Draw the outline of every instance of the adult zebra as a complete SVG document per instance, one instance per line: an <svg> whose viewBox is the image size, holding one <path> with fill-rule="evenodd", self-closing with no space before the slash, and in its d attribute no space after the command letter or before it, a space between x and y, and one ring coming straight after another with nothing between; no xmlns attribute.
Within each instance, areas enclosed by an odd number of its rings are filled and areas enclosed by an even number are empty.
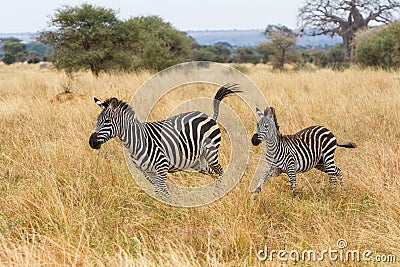
<svg viewBox="0 0 400 267"><path fill-rule="evenodd" d="M135 116L133 109L126 103L114 97L103 102L94 97L95 103L103 109L97 118L97 125L89 140L90 147L94 149L100 149L101 145L117 135L130 153L131 158L136 167L143 172L147 180L155 186L155 192L169 196L169 192L166 183L167 173L191 168L198 171L216 175L216 186L219 187L222 179L223 170L218 161L218 151L221 139L221 132L216 122L218 116L220 101L230 94L241 92L235 84L226 84L219 89L214 98L214 114L212 118L201 112L195 111L180 114L162 121L152 122L140 122Z"/></svg>
<svg viewBox="0 0 400 267"><path fill-rule="evenodd" d="M267 170L263 173L254 192L254 199L257 198L265 179L285 173L289 176L292 191L294 191L296 184L296 172L305 172L313 168L315 168L328 174L332 185L336 187L336 178L337 176L342 184L343 179L343 175L340 169L334 165L334 155L336 146L348 148L356 148L355 144L350 142L339 144L331 131L324 127L320 126L312 126L302 130L292 135L283 135L280 133L274 108L266 108L263 114L257 107L256 111L260 118L257 124L255 133L252 138L252 143L255 147L265 140L267 146L266 159L269 166Z"/></svg>

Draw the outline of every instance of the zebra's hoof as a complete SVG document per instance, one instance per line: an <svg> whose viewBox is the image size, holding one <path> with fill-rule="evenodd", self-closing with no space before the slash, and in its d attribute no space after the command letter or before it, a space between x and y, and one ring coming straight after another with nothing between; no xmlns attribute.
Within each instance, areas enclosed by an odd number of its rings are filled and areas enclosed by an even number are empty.
<svg viewBox="0 0 400 267"><path fill-rule="evenodd" d="M258 198L259 194L259 193L261 190L261 188L256 188L256 190L254 190L254 192L253 199L256 200Z"/></svg>

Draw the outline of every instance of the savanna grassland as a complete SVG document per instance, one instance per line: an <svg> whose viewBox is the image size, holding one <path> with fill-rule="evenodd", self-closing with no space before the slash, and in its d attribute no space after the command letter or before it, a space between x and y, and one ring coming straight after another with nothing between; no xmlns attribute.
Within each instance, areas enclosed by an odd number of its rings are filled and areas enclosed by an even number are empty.
<svg viewBox="0 0 400 267"><path fill-rule="evenodd" d="M333 131L340 142L353 141L359 146L355 149L337 148L336 162L345 174L344 184L335 189L330 187L327 175L315 170L298 175L296 198L291 195L287 176L283 175L267 180L257 201L248 192L256 162L250 161L248 170L235 188L223 198L209 205L196 208L179 208L160 203L144 192L133 180L126 165L120 142L116 139L104 144L101 150L92 150L88 144L88 138L94 128L99 109L93 102L93 94L102 99L116 96L129 102L137 88L150 77L151 73L101 75L97 78L88 73L78 73L72 82L62 73L46 68L19 64L10 66L0 64L0 265L7 266L267 266L281 265L275 254L273 261L259 262L256 253L267 245L270 250L284 249L290 251L337 249L337 240L342 237L348 242L346 249L365 251L370 249L372 261L378 255L396 255L397 263L385 263L394 267L400 260L400 72L392 72L352 69L341 72L330 71L274 73L264 66L250 67L248 75L262 91L271 106L275 107L282 134L289 134L311 125L324 125ZM255 119L249 109L240 108L241 102L233 97L223 101L232 106L246 122L249 143L255 127ZM299 261L296 266L334 266L338 265L365 266L365 262L330 261L327 256L322 262ZM223 143L220 151L221 155L227 154L229 144ZM216 88L199 93L212 98ZM155 109L155 117L164 118L163 109ZM193 96L183 94L173 97L185 99ZM261 151L257 148L251 148L251 153L255 155Z"/></svg>

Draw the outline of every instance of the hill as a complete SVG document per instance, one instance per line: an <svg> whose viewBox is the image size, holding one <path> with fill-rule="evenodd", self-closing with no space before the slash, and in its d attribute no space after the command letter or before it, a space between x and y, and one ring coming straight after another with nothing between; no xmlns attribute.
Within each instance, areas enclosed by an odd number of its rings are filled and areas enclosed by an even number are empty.
<svg viewBox="0 0 400 267"><path fill-rule="evenodd" d="M248 46L256 46L262 42L266 42L266 39L263 35L263 29L257 30L215 30L193 31L192 30L186 31L187 34L196 40L199 44L204 45L212 45L218 42L227 42L233 46L237 47ZM332 38L328 36L316 36L314 37L305 35L300 37L298 41L298 45L305 46L331 46L342 42L341 38L337 36ZM24 43L28 43L33 41L35 39L33 37L35 33L0 33L0 38L15 37L19 39Z"/></svg>
<svg viewBox="0 0 400 267"><path fill-rule="evenodd" d="M266 42L266 39L263 34L263 29L257 30L216 30L194 31L187 31L187 34L194 38L199 44L204 45L212 45L218 42L227 42L234 46L240 47L243 46L256 46L262 42ZM342 42L341 38L338 35L332 38L328 36L314 36L304 35L298 39L298 45L305 46L331 46Z"/></svg>
<svg viewBox="0 0 400 267"><path fill-rule="evenodd" d="M0 40L4 38L8 38L13 37L20 39L22 42L23 43L29 43L34 41L34 37L35 33L27 32L23 33L0 33ZM0 42L1 44L1 40Z"/></svg>

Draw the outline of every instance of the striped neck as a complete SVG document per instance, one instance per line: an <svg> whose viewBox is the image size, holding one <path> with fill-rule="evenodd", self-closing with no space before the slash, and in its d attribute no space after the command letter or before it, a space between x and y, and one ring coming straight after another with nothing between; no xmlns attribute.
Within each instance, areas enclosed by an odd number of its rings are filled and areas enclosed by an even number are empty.
<svg viewBox="0 0 400 267"><path fill-rule="evenodd" d="M123 144L129 151L131 155L135 155L135 153L139 148L146 144L145 132L143 130L143 124L138 120L134 117L135 113L130 107L122 110L120 125L119 137Z"/></svg>
<svg viewBox="0 0 400 267"><path fill-rule="evenodd" d="M279 150L279 146L283 145L282 144L282 136L280 132L279 133L279 128L276 127L271 127L272 125L270 125L269 132L266 137L265 142L266 140L267 151L267 155L275 156L277 151ZM275 126L276 126L276 124L274 125Z"/></svg>

